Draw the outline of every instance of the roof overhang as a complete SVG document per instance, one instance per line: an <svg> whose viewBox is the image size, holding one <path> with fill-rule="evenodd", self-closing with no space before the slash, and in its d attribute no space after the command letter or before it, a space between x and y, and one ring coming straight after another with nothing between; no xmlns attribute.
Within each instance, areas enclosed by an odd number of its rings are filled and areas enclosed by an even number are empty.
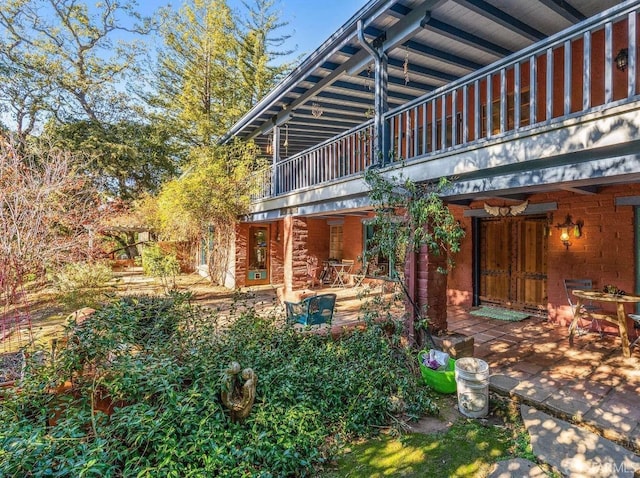
<svg viewBox="0 0 640 478"><path fill-rule="evenodd" d="M616 0L469 0L409 0L403 1L371 0L298 66L233 126L221 141L225 142L234 137L255 140L265 154L272 139L270 133L275 126L281 126L280 157L285 159L366 122L373 110L374 98L372 58L358 41L357 24L362 20L366 41L381 42L388 57L388 101L390 110L401 106L552 35L618 4Z"/></svg>

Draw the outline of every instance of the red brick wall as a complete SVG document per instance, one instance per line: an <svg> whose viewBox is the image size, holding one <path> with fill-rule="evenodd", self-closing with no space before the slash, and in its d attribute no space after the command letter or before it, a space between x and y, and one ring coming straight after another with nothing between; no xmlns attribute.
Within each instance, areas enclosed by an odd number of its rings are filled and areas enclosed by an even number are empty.
<svg viewBox="0 0 640 478"><path fill-rule="evenodd" d="M247 262L249 229L250 225L249 223L239 223L236 228L236 242L235 265L235 277L236 287L243 287L247 285Z"/></svg>
<svg viewBox="0 0 640 478"><path fill-rule="evenodd" d="M616 197L640 195L640 185L621 185L603 188L596 195L582 194L567 191L533 195L529 197L530 204L556 202L558 207L553 213L551 234L548 238L548 269L547 278L548 302L546 306L550 319L566 324L571 314L563 284L565 278L591 278L595 288L600 289L606 284L611 283L630 293L635 292L635 267L634 208L630 206L615 206ZM470 307L472 299L472 260L471 218L462 217L463 208L452 206L452 210L467 232L460 253L455 256L456 265L448 280L448 300L450 304ZM560 231L554 226L565 221L566 214L571 214L573 221L583 220L582 238L571 238L572 245L567 250L559 239ZM476 201L469 206L475 209L482 208L485 201Z"/></svg>
<svg viewBox="0 0 640 478"><path fill-rule="evenodd" d="M270 233L270 280L271 284L280 284L284 282L284 225L282 220L281 220L271 224Z"/></svg>
<svg viewBox="0 0 640 478"><path fill-rule="evenodd" d="M363 248L363 232L362 217L358 216L346 216L343 227L343 259L352 260L358 260L362 254ZM355 267L360 268L357 264Z"/></svg>
<svg viewBox="0 0 640 478"><path fill-rule="evenodd" d="M320 265L321 265L322 261L327 259L329 255L329 238L330 228L325 219L308 219L308 249L309 255L317 257Z"/></svg>
<svg viewBox="0 0 640 478"><path fill-rule="evenodd" d="M463 217L463 208L459 206L450 206L450 209L465 231L465 236L461 243L461 250L457 254L453 254L454 268L448 275L448 289L447 294L449 304L466 307L470 307L472 303L472 293L473 289L472 284L472 222L471 218Z"/></svg>

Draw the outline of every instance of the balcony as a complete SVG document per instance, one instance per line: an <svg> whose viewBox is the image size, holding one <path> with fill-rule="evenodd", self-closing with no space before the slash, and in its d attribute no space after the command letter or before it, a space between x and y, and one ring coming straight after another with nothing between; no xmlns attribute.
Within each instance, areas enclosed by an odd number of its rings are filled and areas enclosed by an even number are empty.
<svg viewBox="0 0 640 478"><path fill-rule="evenodd" d="M339 197L362 196L365 189L360 179L367 167L377 162L392 169L401 165L412 180L423 181L445 176L454 176L463 180L454 195L468 194L497 176L512 178L492 185L497 188L533 186L542 182L582 180L595 174L613 178L638 171L612 159L640 149L633 144L640 136L637 54L639 7L635 1L594 16L572 27L387 112L383 118L388 132L385 158L374 158L373 127L371 120L302 152L278 162L260 173L260 189L252 198L254 210L264 210ZM577 172L559 177L557 172L577 167ZM626 66L618 68L617 63L626 51ZM533 172L548 168L549 174L537 177Z"/></svg>

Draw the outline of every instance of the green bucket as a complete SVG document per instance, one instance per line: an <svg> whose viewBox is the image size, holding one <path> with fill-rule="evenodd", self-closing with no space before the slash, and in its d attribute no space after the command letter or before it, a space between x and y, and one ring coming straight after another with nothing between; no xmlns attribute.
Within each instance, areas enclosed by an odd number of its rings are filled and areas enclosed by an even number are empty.
<svg viewBox="0 0 640 478"><path fill-rule="evenodd" d="M424 365L423 364L423 357L429 355L429 350L421 350L418 355L418 360L422 376L426 384L438 392L448 394L456 393L455 366L455 359L449 358L447 370L434 370Z"/></svg>

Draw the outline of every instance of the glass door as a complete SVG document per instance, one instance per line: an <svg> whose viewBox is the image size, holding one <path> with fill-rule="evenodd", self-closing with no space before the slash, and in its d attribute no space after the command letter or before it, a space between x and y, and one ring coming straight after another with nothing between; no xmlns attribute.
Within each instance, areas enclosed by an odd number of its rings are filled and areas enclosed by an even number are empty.
<svg viewBox="0 0 640 478"><path fill-rule="evenodd" d="M251 226L249 236L248 267L248 284L252 285L269 284L269 230L267 226Z"/></svg>

